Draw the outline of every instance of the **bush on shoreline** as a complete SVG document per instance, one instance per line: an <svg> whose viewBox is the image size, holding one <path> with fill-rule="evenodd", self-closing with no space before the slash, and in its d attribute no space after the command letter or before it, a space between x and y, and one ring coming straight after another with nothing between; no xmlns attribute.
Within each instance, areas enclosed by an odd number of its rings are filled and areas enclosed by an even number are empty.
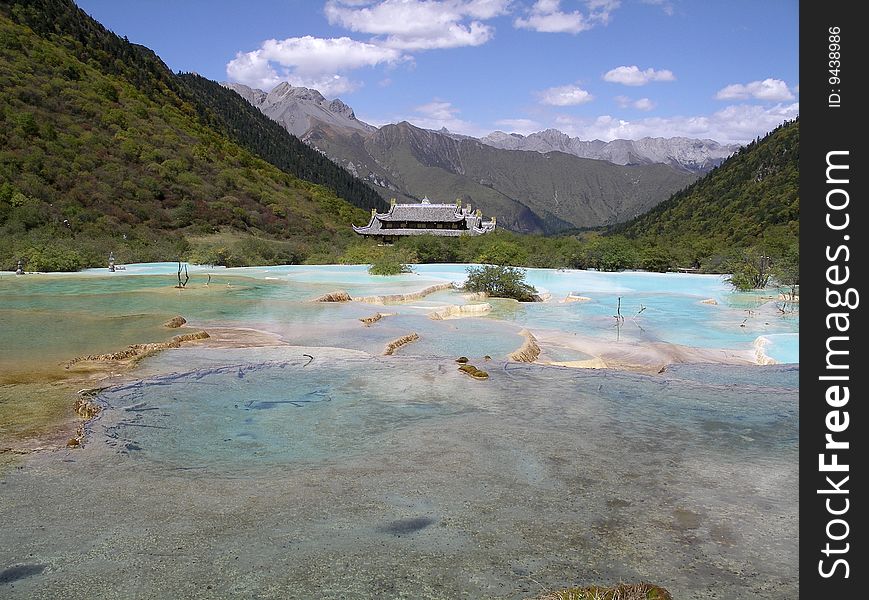
<svg viewBox="0 0 869 600"><path fill-rule="evenodd" d="M413 272L409 265L403 264L399 261L389 257L384 257L371 264L368 270L368 274L382 276L403 274Z"/></svg>
<svg viewBox="0 0 869 600"><path fill-rule="evenodd" d="M468 275L465 285L466 290L472 292L483 292L492 297L509 298L524 302L535 301L537 292L535 288L525 282L526 270L509 266L483 265L479 267L471 267L467 269Z"/></svg>

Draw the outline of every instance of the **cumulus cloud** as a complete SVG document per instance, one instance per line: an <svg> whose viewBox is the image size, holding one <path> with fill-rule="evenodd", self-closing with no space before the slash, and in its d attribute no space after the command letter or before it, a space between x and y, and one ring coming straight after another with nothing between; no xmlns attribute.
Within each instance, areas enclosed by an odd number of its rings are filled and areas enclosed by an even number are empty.
<svg viewBox="0 0 869 600"><path fill-rule="evenodd" d="M795 97L783 80L768 78L761 81L754 81L747 84L731 84L720 90L716 95L716 99L725 100L732 100L747 99L751 98L764 101L779 102L793 100Z"/></svg>
<svg viewBox="0 0 869 600"><path fill-rule="evenodd" d="M625 96L616 96L614 99L617 104L620 108L634 108L638 110L647 111L652 110L656 105L650 98L642 98L635 100Z"/></svg>
<svg viewBox="0 0 869 600"><path fill-rule="evenodd" d="M577 105L589 102L593 100L593 96L585 90L573 85L566 85L549 88L538 93L541 103L554 106L564 106Z"/></svg>
<svg viewBox="0 0 869 600"><path fill-rule="evenodd" d="M635 120L620 119L609 115L602 115L595 118L580 118L563 115L556 117L555 125L567 134L587 140L598 139L609 141L616 139L638 139L644 137L683 137L712 139L722 143L746 143L770 131L785 121L795 119L799 113L799 103L775 105L771 107L745 104L729 106L708 116L649 117Z"/></svg>
<svg viewBox="0 0 869 600"><path fill-rule="evenodd" d="M669 69L657 70L650 68L642 70L636 65L630 66L620 66L609 71L602 77L606 81L631 86L642 86L654 81L675 81L675 76Z"/></svg>
<svg viewBox="0 0 869 600"><path fill-rule="evenodd" d="M561 11L561 0L537 0L527 12L525 16L517 17L514 21L514 27L549 33L568 33L575 34L590 29L596 25L608 23L612 12L620 6L620 0L586 0L587 12L583 13L579 10L568 12Z"/></svg>
<svg viewBox="0 0 869 600"><path fill-rule="evenodd" d="M454 119L456 114L460 111L449 102L443 101L435 100L431 102L423 105L415 107L414 111L427 117L432 119L445 121Z"/></svg>
<svg viewBox="0 0 869 600"><path fill-rule="evenodd" d="M539 131L543 129L542 125L538 122L534 120L525 118L516 118L512 119L501 119L496 121L495 124L502 127L510 133L517 133L525 135Z"/></svg>
<svg viewBox="0 0 869 600"><path fill-rule="evenodd" d="M353 40L347 37L335 38L320 38L305 36L281 40L267 39L258 50L237 53L235 58L227 64L227 74L230 80L268 90L281 81L287 81L296 86L313 87L328 96L352 90L356 86L342 73L363 67L369 67L384 63L396 63L404 58L399 50Z"/></svg>
<svg viewBox="0 0 869 600"><path fill-rule="evenodd" d="M430 102L415 107L410 115L395 116L387 118L375 118L365 121L377 125L407 121L418 127L425 129L438 130L445 128L454 133L478 137L484 136L486 132L473 123L460 119L461 110L450 102L436 98Z"/></svg>
<svg viewBox="0 0 869 600"><path fill-rule="evenodd" d="M343 0L330 0L325 4L324 12L330 24L341 26L352 31L378 36L373 41L379 45L402 50L420 50L466 46L477 46L488 42L494 34L494 29L482 22L506 13L511 0L384 0L377 2L362 2Z"/></svg>

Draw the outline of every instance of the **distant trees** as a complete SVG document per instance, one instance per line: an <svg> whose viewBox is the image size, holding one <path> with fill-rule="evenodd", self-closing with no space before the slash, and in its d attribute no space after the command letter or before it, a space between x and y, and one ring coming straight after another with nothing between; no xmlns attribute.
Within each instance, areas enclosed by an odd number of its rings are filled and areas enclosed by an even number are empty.
<svg viewBox="0 0 869 600"><path fill-rule="evenodd" d="M393 256L383 256L375 261L369 266L368 273L372 275L381 275L379 276L396 275L412 272L412 268L407 264L403 264Z"/></svg>
<svg viewBox="0 0 869 600"><path fill-rule="evenodd" d="M492 239L490 244L485 245L473 262L497 265L510 265L519 266L527 264L528 258L528 251L527 244L523 244L520 240L508 240L501 237Z"/></svg>
<svg viewBox="0 0 869 600"><path fill-rule="evenodd" d="M636 245L623 236L592 236L588 241L581 255L585 268L592 268L603 271L616 271L631 268L637 268L640 262L640 257Z"/></svg>
<svg viewBox="0 0 869 600"><path fill-rule="evenodd" d="M763 249L752 247L740 251L726 261L725 265L730 274L726 280L739 290L761 289L766 287L772 274L771 268L772 259Z"/></svg>

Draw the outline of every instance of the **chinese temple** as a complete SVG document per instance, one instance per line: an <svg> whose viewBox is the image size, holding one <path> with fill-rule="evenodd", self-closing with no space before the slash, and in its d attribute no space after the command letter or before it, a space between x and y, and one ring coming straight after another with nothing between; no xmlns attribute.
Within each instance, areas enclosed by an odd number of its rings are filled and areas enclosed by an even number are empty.
<svg viewBox="0 0 869 600"><path fill-rule="evenodd" d="M483 221L481 210L473 211L470 205L462 206L460 200L453 204L441 204L433 203L424 197L420 203L392 203L388 212L379 214L373 208L369 223L365 226L353 227L355 232L364 236L376 236L387 242L392 241L398 237L416 235L458 236L467 235L478 235L491 232L495 229L496 221L494 217L489 221Z"/></svg>

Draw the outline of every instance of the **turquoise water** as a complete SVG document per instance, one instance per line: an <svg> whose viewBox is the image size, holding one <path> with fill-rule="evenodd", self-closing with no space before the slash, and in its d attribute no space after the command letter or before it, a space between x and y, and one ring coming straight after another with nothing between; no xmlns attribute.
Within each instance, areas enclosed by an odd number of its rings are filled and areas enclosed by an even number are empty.
<svg viewBox="0 0 869 600"><path fill-rule="evenodd" d="M92 346L104 352L124 345L134 342L138 323L143 342L166 338L158 323L179 313L195 326L244 326L276 332L290 343L346 347L375 353L388 341L415 330L423 337L412 351L424 355L504 356L517 347L517 328L582 334L607 342L663 342L698 348L752 351L760 344L767 355L779 362L798 362L798 313L779 313L770 294L735 294L721 276L627 272L617 273L528 269L527 280L541 292L552 294L549 302L524 304L493 300L494 311L482 318L432 322L425 315L439 306L466 302L458 292L443 291L418 301L385 307L364 304L330 305L308 302L318 295L342 288L355 297L411 292L443 281L460 284L466 275L466 265L417 265L414 273L389 277L369 276L365 265L288 266L233 269L189 266L190 280L186 289L175 290L177 263L129 264L125 270L110 274L103 268L74 274L0 275L0 371L19 361L29 363L44 351L53 358L70 358ZM396 313L380 327L360 331L351 323L376 311ZM59 319L58 335L32 335ZM569 293L590 298L587 302L561 303ZM577 350L553 349L552 356L566 357ZM75 329L81 330L72 344L62 341ZM616 327L616 312L626 318Z"/></svg>
<svg viewBox="0 0 869 600"><path fill-rule="evenodd" d="M327 461L373 451L386 439L422 423L493 414L524 404L524 412L539 425L559 429L559 415L569 414L578 432L596 430L598 421L624 422L644 437L679 434L667 443L683 440L690 430L709 422L719 423L714 436L706 436L707 451L728 451L748 445L741 435L750 435L752 444L771 444L778 448L795 448L797 405L788 399L797 393L799 373L797 367L673 366L662 379L643 376L608 377L593 371L538 367L494 361L484 364L491 377L484 383L469 379L448 359L379 358L340 350L309 348L234 350L184 349L150 359L144 379L107 390L99 397L112 411L95 426L108 435L107 443L120 452L128 451L169 465L215 469L219 472L273 467L281 464ZM517 387L530 393L520 403ZM749 398L765 399L747 408ZM544 406L560 407L552 413Z"/></svg>
<svg viewBox="0 0 869 600"><path fill-rule="evenodd" d="M751 350L761 336L767 353L788 362L798 360L798 317L780 313L761 295L732 294L720 277L529 270L530 282L553 295L552 302L528 304L493 299L490 316L436 321L427 316L435 307L466 302L458 291L444 291L401 305L311 303L310 298L342 288L357 296L402 292L464 278L464 265L422 265L414 275L373 278L362 267L300 266L236 269L193 268L188 289L174 290L176 264L135 265L111 275L102 270L70 275L0 275L0 373L174 335L161 322L179 313L196 329L247 328L269 333L283 345L244 348L190 345L145 359L125 383L105 388L95 399L104 409L87 427L84 448L28 455L21 468L0 477L0 567L31 574L3 589L10 598L76 597L216 598L530 598L547 588L652 580L684 600L718 597L787 600L798 596L798 365L673 364L657 375L506 362L505 357L523 342L520 328L591 337L615 348L626 341ZM490 374L480 382L458 371L454 358L460 354ZM589 358L576 349L543 346L552 361ZM382 357L387 342L414 331L421 339ZM584 303L559 303L570 291L592 299ZM387 315L368 328L357 320L376 312ZM619 297L625 323L616 329L613 316Z"/></svg>

